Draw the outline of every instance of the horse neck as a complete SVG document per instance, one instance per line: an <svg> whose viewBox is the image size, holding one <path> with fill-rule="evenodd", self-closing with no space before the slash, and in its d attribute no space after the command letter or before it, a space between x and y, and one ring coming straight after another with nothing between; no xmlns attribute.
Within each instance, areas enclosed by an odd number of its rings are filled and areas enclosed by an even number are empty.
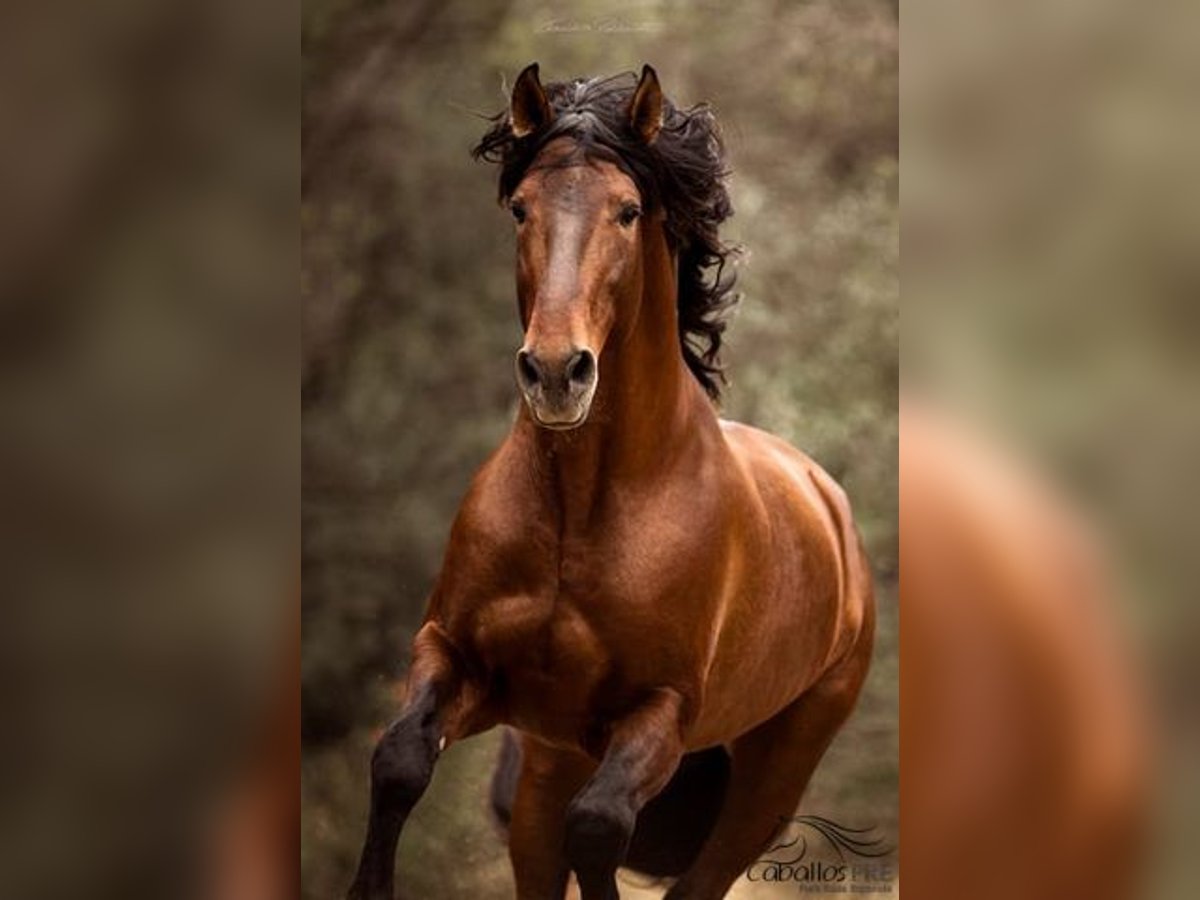
<svg viewBox="0 0 1200 900"><path fill-rule="evenodd" d="M679 455L693 446L699 424L706 419L715 420L715 413L703 391L688 370L679 344L676 291L675 262L661 237L645 246L640 303L636 297L637 318L612 333L599 360L599 385L589 421L573 432L555 433L536 428L523 409L524 422L535 434L540 457L551 464L540 468L549 477L551 494L566 520L589 517L609 490L640 481L659 477Z"/></svg>

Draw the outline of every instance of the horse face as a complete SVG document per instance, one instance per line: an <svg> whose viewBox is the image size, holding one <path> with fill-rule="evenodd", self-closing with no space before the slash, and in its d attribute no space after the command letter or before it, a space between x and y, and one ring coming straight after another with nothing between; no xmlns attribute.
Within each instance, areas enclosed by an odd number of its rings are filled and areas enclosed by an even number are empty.
<svg viewBox="0 0 1200 900"><path fill-rule="evenodd" d="M535 422L551 429L575 429L587 419L600 377L598 364L605 344L619 322L630 320L640 299L642 212L641 199L633 180L612 163L573 157L573 142L566 140L549 143L509 201L517 232L517 286L524 341L516 360L517 381Z"/></svg>

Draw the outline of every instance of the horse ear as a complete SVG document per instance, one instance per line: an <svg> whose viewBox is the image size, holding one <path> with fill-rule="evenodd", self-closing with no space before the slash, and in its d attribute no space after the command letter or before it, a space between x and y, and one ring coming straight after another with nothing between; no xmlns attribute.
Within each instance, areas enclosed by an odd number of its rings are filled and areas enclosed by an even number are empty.
<svg viewBox="0 0 1200 900"><path fill-rule="evenodd" d="M633 96L629 109L630 123L635 133L647 144L652 143L658 135L663 123L663 96L656 72L650 65L644 65L639 82Z"/></svg>
<svg viewBox="0 0 1200 900"><path fill-rule="evenodd" d="M533 62L522 71L515 82L511 97L510 120L513 135L518 138L522 138L547 125L552 119L551 106L539 79L539 66L537 62Z"/></svg>

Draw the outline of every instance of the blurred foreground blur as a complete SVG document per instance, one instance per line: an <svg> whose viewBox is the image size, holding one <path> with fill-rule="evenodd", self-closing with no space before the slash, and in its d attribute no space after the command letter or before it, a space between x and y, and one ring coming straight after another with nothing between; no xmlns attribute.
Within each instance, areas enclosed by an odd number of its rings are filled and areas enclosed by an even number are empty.
<svg viewBox="0 0 1200 900"><path fill-rule="evenodd" d="M1200 415L1197 342L1200 307L1200 208L1197 13L1196 5L1051 2L1003 4L919 0L905 5L902 123L906 410L901 425L903 881L920 897L1194 897L1198 895L1197 654L1195 511L1199 506Z"/></svg>
<svg viewBox="0 0 1200 900"><path fill-rule="evenodd" d="M909 402L901 416L902 654L903 861L905 886L914 896L934 898L1124 898L1134 896L1145 851L1150 770L1144 694L1133 671L1128 640L1122 640L1108 574L1081 530L1052 491L993 445Z"/></svg>
<svg viewBox="0 0 1200 900"><path fill-rule="evenodd" d="M278 898L295 897L297 726L288 698L297 702L297 527L297 73L295 12L268 2L52 2L6 3L0 15L0 698L0 896L7 898ZM242 832L236 862L221 831Z"/></svg>

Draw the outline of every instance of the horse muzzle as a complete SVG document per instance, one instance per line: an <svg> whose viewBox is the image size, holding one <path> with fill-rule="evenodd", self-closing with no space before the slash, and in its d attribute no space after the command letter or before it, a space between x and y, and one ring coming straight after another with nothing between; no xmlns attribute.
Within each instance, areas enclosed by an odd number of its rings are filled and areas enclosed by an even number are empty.
<svg viewBox="0 0 1200 900"><path fill-rule="evenodd" d="M534 348L521 348L516 357L516 379L535 422L542 427L557 430L567 430L580 426L587 418L598 381L598 372L595 354L589 349L573 348L562 354L539 354Z"/></svg>

